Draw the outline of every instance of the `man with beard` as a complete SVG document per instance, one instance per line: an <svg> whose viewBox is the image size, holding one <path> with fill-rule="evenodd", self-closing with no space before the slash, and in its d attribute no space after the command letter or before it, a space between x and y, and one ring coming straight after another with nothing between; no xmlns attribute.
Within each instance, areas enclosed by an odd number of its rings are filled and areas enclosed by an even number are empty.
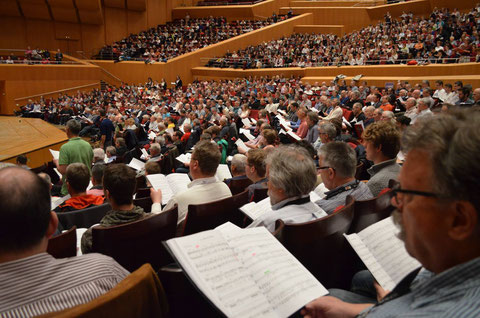
<svg viewBox="0 0 480 318"><path fill-rule="evenodd" d="M399 178L400 187L393 191L392 203L397 209L394 213L394 219L401 230L399 237L403 240L408 253L422 264L423 270L410 273L388 294L378 304L351 304L331 296L321 297L306 305L301 313L307 317L395 317L480 317L480 307L478 296L480 289L480 198L477 191L480 186L480 171L477 166L480 155L478 148L472 146L480 143L479 113L462 111L447 115L442 115L421 119L413 126L406 131L403 147L408 154Z"/></svg>

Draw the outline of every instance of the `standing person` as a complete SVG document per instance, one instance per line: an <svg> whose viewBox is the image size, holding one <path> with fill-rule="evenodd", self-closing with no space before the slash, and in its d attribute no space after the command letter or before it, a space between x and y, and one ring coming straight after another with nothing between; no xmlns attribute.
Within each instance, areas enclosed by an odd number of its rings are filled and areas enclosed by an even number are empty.
<svg viewBox="0 0 480 318"><path fill-rule="evenodd" d="M89 143L80 138L78 135L81 129L81 123L71 118L66 125L66 133L69 139L69 141L60 147L59 160L54 159L53 161L59 171L62 175L62 180L63 184L61 190L61 194L64 196L68 194L67 185L65 181L65 177L67 166L72 163L80 162L86 165L90 172L93 158L93 150Z"/></svg>
<svg viewBox="0 0 480 318"><path fill-rule="evenodd" d="M104 149L107 147L112 145L113 135L115 131L115 128L112 122L109 118L105 116L105 110L102 109L98 112L100 112L101 120L100 126L101 140L101 148Z"/></svg>

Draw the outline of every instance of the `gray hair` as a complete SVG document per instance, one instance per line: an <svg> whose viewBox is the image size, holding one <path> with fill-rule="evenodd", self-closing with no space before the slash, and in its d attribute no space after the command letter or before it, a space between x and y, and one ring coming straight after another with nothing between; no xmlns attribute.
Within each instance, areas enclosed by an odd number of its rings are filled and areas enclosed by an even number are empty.
<svg viewBox="0 0 480 318"><path fill-rule="evenodd" d="M245 168L247 164L247 158L245 155L241 154L235 154L232 159L231 166L235 166L236 167L236 171L240 173L244 173L245 172Z"/></svg>
<svg viewBox="0 0 480 318"><path fill-rule="evenodd" d="M268 156L266 160L267 165L269 165L269 182L275 187L283 190L286 196L290 198L291 197L300 196L309 194L315 187L317 177L315 164L309 153L304 148L297 146L280 146L272 151Z"/></svg>
<svg viewBox="0 0 480 318"><path fill-rule="evenodd" d="M337 131L335 126L333 123L326 121L322 121L319 125L319 130L321 130L321 132L327 134L330 140L334 140L337 134Z"/></svg>
<svg viewBox="0 0 480 318"><path fill-rule="evenodd" d="M424 103L427 108L430 108L432 106L431 103L431 99L427 98L421 98L420 101Z"/></svg>
<svg viewBox="0 0 480 318"><path fill-rule="evenodd" d="M150 148L150 152L152 152L152 150L157 153L161 153L161 148L159 144L157 143L152 143Z"/></svg>
<svg viewBox="0 0 480 318"><path fill-rule="evenodd" d="M113 156L116 155L116 148L113 146L109 146L106 148L106 152L111 155Z"/></svg>
<svg viewBox="0 0 480 318"><path fill-rule="evenodd" d="M318 152L318 156L323 158L323 165L333 168L337 174L341 177L346 178L355 176L357 161L355 152L347 143L339 141L335 141L324 145L320 148Z"/></svg>
<svg viewBox="0 0 480 318"><path fill-rule="evenodd" d="M81 129L81 123L78 121L74 119L70 119L66 124L66 128L74 135L78 135L80 133Z"/></svg>
<svg viewBox="0 0 480 318"><path fill-rule="evenodd" d="M93 148L94 162L97 158L98 159L104 160L105 156L105 153L103 149L99 148L95 148L94 150Z"/></svg>
<svg viewBox="0 0 480 318"><path fill-rule="evenodd" d="M420 119L412 126L406 129L402 142L402 149L405 153L415 148L424 152L430 159L433 175L431 182L433 191L448 199L456 199L469 201L474 205L478 213L480 213L480 197L477 192L480 187L480 171L477 166L480 161L480 151L478 147L480 143L480 113L472 110L458 110L447 114L443 114Z"/></svg>

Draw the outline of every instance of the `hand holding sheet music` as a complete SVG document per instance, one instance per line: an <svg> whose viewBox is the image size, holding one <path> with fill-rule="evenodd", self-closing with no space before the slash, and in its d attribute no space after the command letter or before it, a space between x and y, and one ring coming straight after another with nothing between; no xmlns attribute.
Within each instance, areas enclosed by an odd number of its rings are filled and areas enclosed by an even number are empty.
<svg viewBox="0 0 480 318"><path fill-rule="evenodd" d="M170 199L176 194L180 192L184 191L188 189L188 184L190 183L190 179L187 174L174 173L166 176L162 174L157 174L147 175L147 179L155 190L162 190L162 204L167 204Z"/></svg>

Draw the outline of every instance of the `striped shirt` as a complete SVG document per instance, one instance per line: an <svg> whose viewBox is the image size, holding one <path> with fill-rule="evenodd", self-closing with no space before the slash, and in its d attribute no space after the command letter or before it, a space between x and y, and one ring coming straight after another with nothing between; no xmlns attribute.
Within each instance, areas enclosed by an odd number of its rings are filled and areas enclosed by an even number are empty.
<svg viewBox="0 0 480 318"><path fill-rule="evenodd" d="M456 266L436 275L428 271L420 272L410 287L410 292L404 295L371 308L366 316L368 318L406 317L425 318L429 317L442 318L475 318L480 317L480 257Z"/></svg>
<svg viewBox="0 0 480 318"><path fill-rule="evenodd" d="M58 311L86 303L108 291L126 277L130 273L111 258L100 254L89 254L71 258L57 259L46 253L41 253L29 257L0 264L0 317L31 317L49 312Z"/></svg>

